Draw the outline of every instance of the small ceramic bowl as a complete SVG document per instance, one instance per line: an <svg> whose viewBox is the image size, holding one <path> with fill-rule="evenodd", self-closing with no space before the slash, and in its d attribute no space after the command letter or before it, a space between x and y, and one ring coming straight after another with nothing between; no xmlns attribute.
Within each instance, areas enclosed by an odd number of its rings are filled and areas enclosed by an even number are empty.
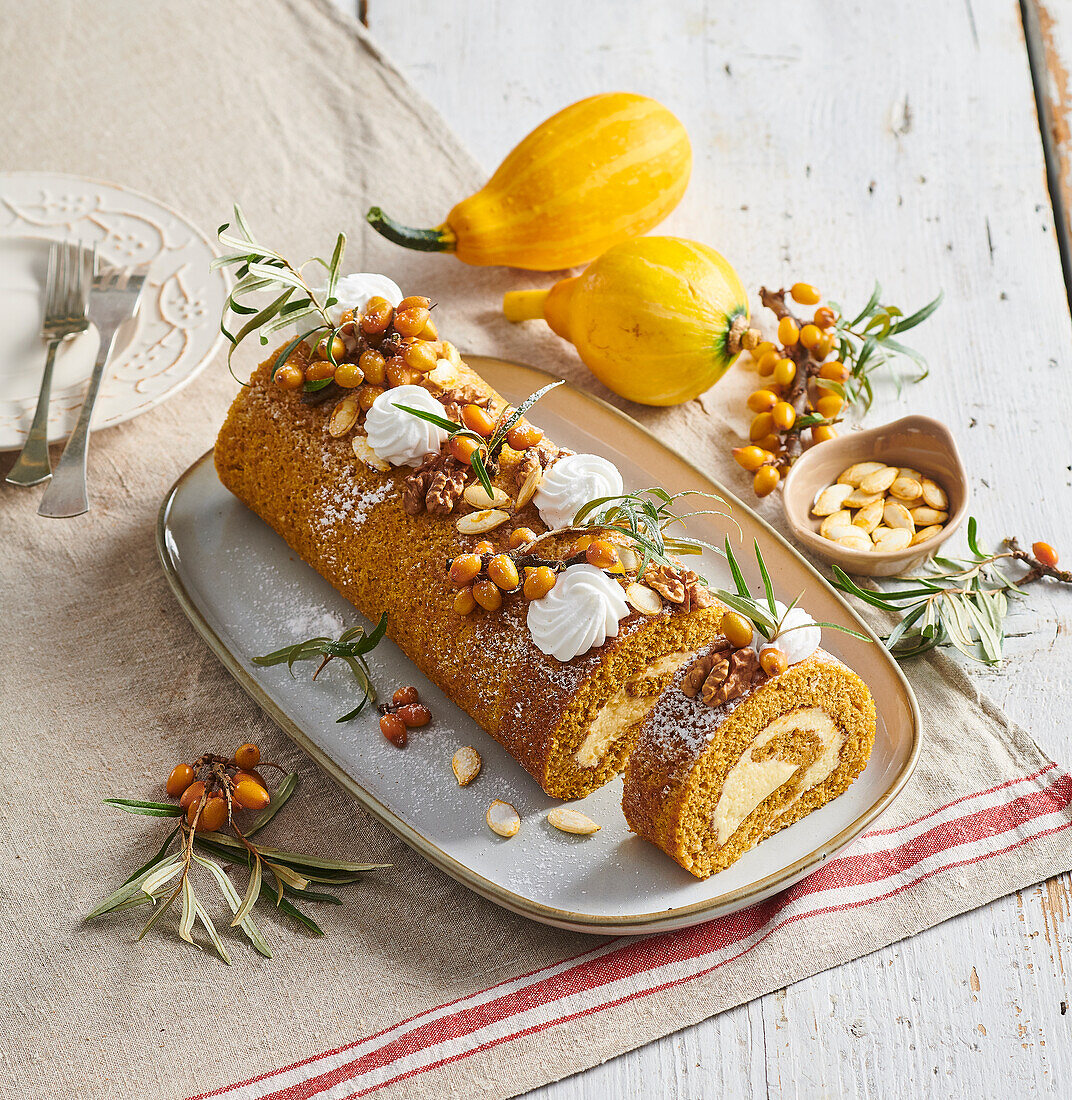
<svg viewBox="0 0 1072 1100"><path fill-rule="evenodd" d="M952 434L946 425L929 417L912 415L881 427L860 431L853 431L808 449L792 466L783 486L783 503L790 529L798 542L816 555L852 574L879 577L910 572L934 554L962 522L968 510L969 486L966 470ZM942 531L931 540L900 550L886 552L854 550L820 536L821 519L810 514L817 495L853 463L878 460L888 465L910 467L937 482L947 492L949 518Z"/></svg>

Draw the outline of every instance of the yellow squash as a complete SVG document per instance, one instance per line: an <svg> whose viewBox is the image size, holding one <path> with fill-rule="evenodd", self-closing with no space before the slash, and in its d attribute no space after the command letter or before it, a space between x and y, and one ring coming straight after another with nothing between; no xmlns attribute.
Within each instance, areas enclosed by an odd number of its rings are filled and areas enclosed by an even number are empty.
<svg viewBox="0 0 1072 1100"><path fill-rule="evenodd" d="M443 224L434 229L414 229L397 224L378 207L370 208L366 219L381 234L396 243L416 250L452 252L463 262L474 265L503 265L542 271L557 270L586 263L616 243L644 233L662 221L678 203L688 183L692 162L691 146L685 128L669 110L650 98L630 93L607 93L580 100L541 124L510 153L484 187L452 208Z"/></svg>
<svg viewBox="0 0 1072 1100"><path fill-rule="evenodd" d="M743 348L754 347L760 336L750 326L746 291L731 265L718 252L702 244L672 237L645 237L614 246L596 260L580 275L562 280L549 290L507 292L503 302L504 313L511 322L541 318L559 335L574 344L582 360L602 383L622 397L644 404L661 406L682 403L704 392L724 374Z"/></svg>

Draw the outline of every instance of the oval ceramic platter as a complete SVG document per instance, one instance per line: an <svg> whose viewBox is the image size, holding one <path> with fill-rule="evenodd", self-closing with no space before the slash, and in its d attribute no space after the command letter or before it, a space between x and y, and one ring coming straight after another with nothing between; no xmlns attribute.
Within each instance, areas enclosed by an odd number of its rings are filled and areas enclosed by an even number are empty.
<svg viewBox="0 0 1072 1100"><path fill-rule="evenodd" d="M223 338L217 322L229 289L229 275L208 268L216 253L209 239L182 216L150 197L115 185L54 172L0 172L0 451L21 448L32 420L45 361L45 345L39 337L49 245L56 240L80 241L86 246L96 244L101 261L116 267L148 266L148 276L136 323L125 327L104 375L93 418L94 430L123 422L155 406L190 381L208 363ZM63 343L57 353L48 424L50 443L66 438L76 421L99 342L95 328Z"/></svg>
<svg viewBox="0 0 1072 1100"><path fill-rule="evenodd" d="M169 582L187 615L239 683L287 733L363 805L429 861L481 895L513 911L556 926L590 932L650 932L697 923L761 900L807 875L861 833L895 798L912 772L919 750L919 715L910 687L881 644L827 629L822 644L859 672L874 692L879 718L874 752L866 769L845 794L755 848L722 873L699 882L654 847L629 832L620 807L620 777L575 805L603 827L585 838L558 832L545 819L556 804L490 736L419 673L392 643L384 641L370 657L374 681L385 693L406 682L415 684L435 715L432 725L412 733L406 750L395 749L380 733L375 707L340 726L335 719L355 706L354 686L347 670L330 667L312 684L310 666L298 666L294 678L282 667L258 668L251 658L313 635L334 634L363 620L353 607L218 482L210 453L193 465L169 492L159 513L158 548ZM541 401L538 422L559 445L606 455L617 463L630 487L661 485L671 491L697 489L722 495L740 529L721 517L702 517L690 522L690 533L717 545L730 534L748 579L762 592L751 546L757 537L781 599L798 597L815 618L871 632L812 567L754 513L623 414L589 394L562 385ZM507 398L516 402L548 381L543 371L475 356L468 362ZM523 817L520 833L501 840L484 824L485 809L494 798L511 802ZM452 774L451 757L461 745L475 745L485 762L477 781L461 789ZM711 554L698 567L715 587L732 586L725 562Z"/></svg>

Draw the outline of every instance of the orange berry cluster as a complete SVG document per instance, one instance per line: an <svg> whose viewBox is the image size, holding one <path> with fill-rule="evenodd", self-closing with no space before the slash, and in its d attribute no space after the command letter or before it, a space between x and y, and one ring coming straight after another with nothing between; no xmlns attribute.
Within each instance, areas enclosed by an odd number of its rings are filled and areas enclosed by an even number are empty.
<svg viewBox="0 0 1072 1100"><path fill-rule="evenodd" d="M508 407L496 418L487 409L475 404L467 404L461 408L461 425L465 428L486 440L494 434L502 420L510 415L512 410ZM543 438L544 432L521 417L506 431L505 442L513 449L523 451L538 444ZM452 455L459 462L470 464L473 454L481 445L468 436L456 436L451 438L449 446Z"/></svg>
<svg viewBox="0 0 1072 1100"><path fill-rule="evenodd" d="M198 832L217 832L228 820L233 809L260 810L268 806L270 798L266 783L256 769L260 761L260 750L255 744L245 743L237 749L232 759L207 754L193 764L180 763L174 767L165 784L167 795L180 798L180 806L186 810L186 822Z"/></svg>
<svg viewBox="0 0 1072 1100"><path fill-rule="evenodd" d="M380 728L386 739L402 749L408 742L408 729L423 727L431 721L432 715L428 707L420 702L417 688L413 686L404 686L397 689L393 694L391 703L381 706Z"/></svg>
<svg viewBox="0 0 1072 1100"><path fill-rule="evenodd" d="M839 415L845 402L842 397L823 383L843 383L849 378L850 368L832 356L837 342L836 329L839 316L831 307L819 305L822 296L811 284L795 283L787 294L799 305L816 307L811 320L803 323L784 309L777 326L777 342L763 341L752 350L752 359L764 383L747 398L747 406L754 415L749 430L749 445L733 449L734 457L740 466L753 474L753 489L759 497L767 496L777 488L799 450L802 429L796 426L802 414L813 414L830 421ZM837 432L830 424L816 424L808 429L811 446L835 437ZM784 303L785 292L775 298Z"/></svg>

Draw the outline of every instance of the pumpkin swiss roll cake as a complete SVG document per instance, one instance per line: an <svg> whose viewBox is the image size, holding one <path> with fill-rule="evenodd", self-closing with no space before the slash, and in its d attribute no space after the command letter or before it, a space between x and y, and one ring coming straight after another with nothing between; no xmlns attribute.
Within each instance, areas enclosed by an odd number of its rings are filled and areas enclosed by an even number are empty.
<svg viewBox="0 0 1072 1100"><path fill-rule="evenodd" d="M630 829L662 849L698 879L725 869L753 846L840 795L864 769L872 750L876 727L875 705L867 685L846 666L818 646L820 629L808 620L769 644L736 646L724 636L697 651L681 666L643 726L625 775L623 807ZM807 618L796 607L784 617ZM772 652L784 654L778 660L767 659Z"/></svg>
<svg viewBox="0 0 1072 1100"><path fill-rule="evenodd" d="M510 752L551 796L578 799L620 772L648 712L685 662L716 638L722 612L698 576L679 565L670 550L685 544L661 533L670 506L659 497L659 524L641 506L642 495L626 493L618 468L601 455L575 454L557 446L523 415L529 403L513 408L439 338L426 297L406 297L384 276L354 275L338 279L323 309L332 326L321 340L294 340L258 368L236 397L216 442L215 463L221 481L370 620L387 615L387 634L422 671ZM640 516L640 528L657 553L642 561L635 538L597 507L583 520L577 514L589 502L608 497L619 501L619 514Z"/></svg>

